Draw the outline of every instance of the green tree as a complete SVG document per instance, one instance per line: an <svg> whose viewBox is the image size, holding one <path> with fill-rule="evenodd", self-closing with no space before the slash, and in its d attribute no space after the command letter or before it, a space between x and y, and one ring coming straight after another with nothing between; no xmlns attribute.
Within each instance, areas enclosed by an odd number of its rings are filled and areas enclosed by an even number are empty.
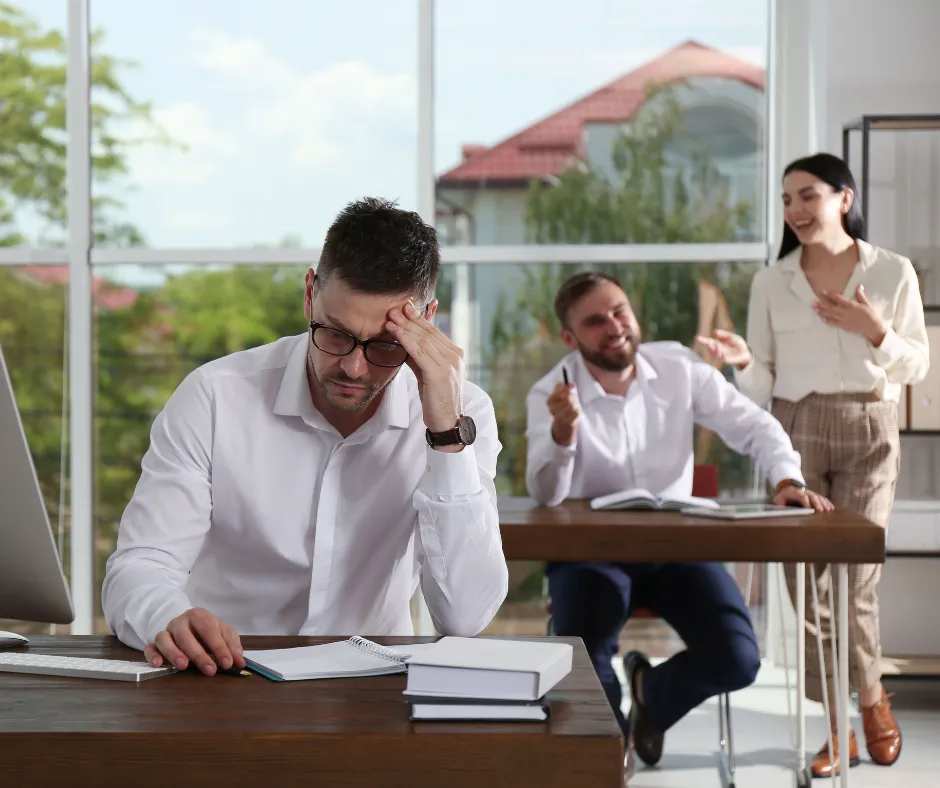
<svg viewBox="0 0 940 788"><path fill-rule="evenodd" d="M20 245L28 241L16 224L14 209L30 209L44 224L40 238L31 240L47 245L63 242L66 229L66 39L60 31L44 29L24 12L7 3L0 3L0 198L0 246ZM92 151L92 173L100 188L127 173L127 150L138 141L119 136L114 129L132 120L140 121L151 142L170 144L170 140L152 120L150 104L137 102L118 80L118 72L134 65L101 52L104 34L96 30L91 36L91 129L95 144ZM112 245L141 245L144 239L137 228L117 218L121 203L97 188L94 201L94 230L96 242Z"/></svg>
<svg viewBox="0 0 940 788"><path fill-rule="evenodd" d="M683 110L674 88L654 87L628 128L618 135L612 149L609 167L594 169L580 162L563 172L553 184L533 180L528 194L526 221L530 240L536 243L615 243L626 244L727 242L747 237L753 225L753 206L745 202L731 203L726 187L705 150L693 150L691 167L677 166L674 152L681 143L685 151L691 147L683 126ZM504 450L501 455L502 493L525 495L525 391L567 351L558 338L560 328L551 304L561 282L584 265L545 265L516 267L517 287L503 287L491 327L488 384L496 409ZM691 345L697 329L700 282L712 282L725 293L736 326L743 323L749 283L756 266L731 262L718 264L633 264L592 266L618 277L631 298L646 340L675 340ZM747 462L726 453L718 441L701 461L720 462L723 484L735 485L746 475Z"/></svg>

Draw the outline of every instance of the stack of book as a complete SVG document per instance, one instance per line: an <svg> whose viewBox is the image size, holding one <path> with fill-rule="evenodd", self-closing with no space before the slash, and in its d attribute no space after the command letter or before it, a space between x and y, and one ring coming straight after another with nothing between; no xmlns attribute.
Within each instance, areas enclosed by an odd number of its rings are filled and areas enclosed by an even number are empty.
<svg viewBox="0 0 940 788"><path fill-rule="evenodd" d="M544 696L572 670L573 647L565 643L473 638L444 637L430 648L407 659L407 680L405 696L411 705L411 720L416 721L546 721L550 715L550 708Z"/></svg>

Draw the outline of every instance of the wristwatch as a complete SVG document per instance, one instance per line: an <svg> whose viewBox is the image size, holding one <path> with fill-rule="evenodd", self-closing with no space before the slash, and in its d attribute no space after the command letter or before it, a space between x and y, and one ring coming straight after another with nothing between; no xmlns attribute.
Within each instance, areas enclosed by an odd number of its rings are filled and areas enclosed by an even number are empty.
<svg viewBox="0 0 940 788"><path fill-rule="evenodd" d="M807 489L805 483L794 479L782 479L776 486L775 493L778 493L786 487L794 487L804 491Z"/></svg>
<svg viewBox="0 0 940 788"><path fill-rule="evenodd" d="M473 419L468 416L461 416L454 428L441 432L432 432L427 428L426 433L426 439L429 446L435 449L442 447L457 445L470 445L474 442L476 435L476 428Z"/></svg>

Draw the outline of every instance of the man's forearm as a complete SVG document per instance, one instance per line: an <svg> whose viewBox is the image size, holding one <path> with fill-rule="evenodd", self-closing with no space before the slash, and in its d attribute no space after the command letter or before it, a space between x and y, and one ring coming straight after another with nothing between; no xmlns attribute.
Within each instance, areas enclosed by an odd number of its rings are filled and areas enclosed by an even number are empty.
<svg viewBox="0 0 940 788"><path fill-rule="evenodd" d="M508 570L501 544L497 507L489 490L481 489L472 496L439 497L435 500L416 492L415 501L418 512L418 531L424 557L421 573L421 585L435 627L443 634L475 636L488 625L504 600L508 589Z"/></svg>
<svg viewBox="0 0 940 788"><path fill-rule="evenodd" d="M529 494L538 504L552 506L557 505L566 499L570 493L574 466L575 446L560 446L552 440L550 444L545 442L537 448L531 447L534 456L528 458L526 483Z"/></svg>
<svg viewBox="0 0 940 788"><path fill-rule="evenodd" d="M124 645L143 650L172 619L194 606L182 589L171 581L166 570L157 567L147 560L131 559L125 555L116 562L110 562L102 589L102 606L106 621L114 634Z"/></svg>

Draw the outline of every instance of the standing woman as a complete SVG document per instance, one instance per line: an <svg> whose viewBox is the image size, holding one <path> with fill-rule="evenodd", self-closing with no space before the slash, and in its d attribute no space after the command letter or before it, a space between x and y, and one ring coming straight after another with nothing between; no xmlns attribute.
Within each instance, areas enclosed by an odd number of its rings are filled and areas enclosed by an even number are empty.
<svg viewBox="0 0 940 788"><path fill-rule="evenodd" d="M760 405L769 402L801 456L806 483L840 507L854 511L887 528L899 469L898 401L904 386L923 380L929 368L928 343L918 279L909 259L867 243L855 182L849 169L839 157L821 153L792 162L783 177L784 233L777 263L760 271L752 281L747 338L716 330L714 338L699 338L721 360L735 367L739 388ZM901 735L881 682L877 587L882 565L849 566L849 608L850 684L859 690L867 749L874 763L891 766L901 753ZM840 767L832 670L831 612L825 604L832 575L826 565L817 565L816 572L835 761L832 765L825 743L811 763L814 777L829 776ZM808 699L823 702L813 615L807 611L806 663ZM849 746L849 765L858 764L858 746L853 729ZM795 599L795 567L786 567L791 597ZM807 607L812 604L811 578L807 571Z"/></svg>

